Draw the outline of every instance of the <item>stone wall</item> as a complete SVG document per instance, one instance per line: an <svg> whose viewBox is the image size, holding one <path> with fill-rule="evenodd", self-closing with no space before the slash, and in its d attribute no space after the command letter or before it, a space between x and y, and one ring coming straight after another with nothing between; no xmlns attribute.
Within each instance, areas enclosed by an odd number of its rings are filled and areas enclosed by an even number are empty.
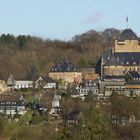
<svg viewBox="0 0 140 140"><path fill-rule="evenodd" d="M7 85L5 81L4 80L0 80L0 93L2 93L8 91Z"/></svg>
<svg viewBox="0 0 140 140"><path fill-rule="evenodd" d="M137 40L126 40L122 42L116 40L115 43L114 53L115 52L140 52L140 48L139 41Z"/></svg>
<svg viewBox="0 0 140 140"><path fill-rule="evenodd" d="M82 73L80 72L51 72L49 73L49 77L50 77L55 80L62 80L64 82L70 83L74 82L74 80L80 81L81 83L82 77Z"/></svg>

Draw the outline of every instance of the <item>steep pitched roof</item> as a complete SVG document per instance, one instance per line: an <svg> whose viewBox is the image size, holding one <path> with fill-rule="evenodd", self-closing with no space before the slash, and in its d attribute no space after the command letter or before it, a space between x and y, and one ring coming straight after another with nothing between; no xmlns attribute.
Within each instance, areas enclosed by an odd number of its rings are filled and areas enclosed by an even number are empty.
<svg viewBox="0 0 140 140"><path fill-rule="evenodd" d="M118 41L131 40L138 40L138 38L136 34L130 29L125 29L121 34L118 39Z"/></svg>
<svg viewBox="0 0 140 140"><path fill-rule="evenodd" d="M58 95L55 94L53 100L54 101L59 101L59 99Z"/></svg>
<svg viewBox="0 0 140 140"><path fill-rule="evenodd" d="M138 72L134 71L129 71L126 73L130 74L133 78L140 78L140 74Z"/></svg>
<svg viewBox="0 0 140 140"><path fill-rule="evenodd" d="M19 95L0 95L0 102L4 101L13 102L11 101L16 101L23 100L23 96Z"/></svg>
<svg viewBox="0 0 140 140"><path fill-rule="evenodd" d="M43 80L48 83L56 83L51 77L45 76L41 78L43 79Z"/></svg>

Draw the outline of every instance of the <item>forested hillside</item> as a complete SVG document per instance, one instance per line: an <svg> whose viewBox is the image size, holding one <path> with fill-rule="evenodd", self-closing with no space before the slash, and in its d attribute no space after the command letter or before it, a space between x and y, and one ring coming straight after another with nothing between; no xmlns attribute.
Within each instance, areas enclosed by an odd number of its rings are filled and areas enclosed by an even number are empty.
<svg viewBox="0 0 140 140"><path fill-rule="evenodd" d="M2 34L0 37L0 78L3 79L7 79L10 74L14 74L17 78L31 78L33 73L35 72L40 74L41 75L46 75L52 65L62 59L69 58L75 64L80 67L83 67L94 66L96 62L99 58L102 52L108 48L114 46L114 41L116 38L120 33L120 31L116 29L107 29L102 32L98 32L93 30L91 30L83 34L74 36L70 41L52 40L43 40L40 38L30 36L26 36L22 35L16 37L10 34L4 35L6 34Z"/></svg>

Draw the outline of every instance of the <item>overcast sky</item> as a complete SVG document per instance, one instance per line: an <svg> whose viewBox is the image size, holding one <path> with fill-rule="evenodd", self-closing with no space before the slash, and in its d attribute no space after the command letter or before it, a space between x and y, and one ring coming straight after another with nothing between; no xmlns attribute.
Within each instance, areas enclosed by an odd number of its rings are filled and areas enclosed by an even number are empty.
<svg viewBox="0 0 140 140"><path fill-rule="evenodd" d="M140 34L140 0L0 0L0 34L4 33L8 33L16 35L22 34L29 35L38 36L44 38L57 39L68 40L75 35L85 32L91 29L94 29L98 31L101 31L107 28L116 27L114 28L122 29L126 28L126 22L125 20L128 14L129 20L129 27L133 29L139 36Z"/></svg>

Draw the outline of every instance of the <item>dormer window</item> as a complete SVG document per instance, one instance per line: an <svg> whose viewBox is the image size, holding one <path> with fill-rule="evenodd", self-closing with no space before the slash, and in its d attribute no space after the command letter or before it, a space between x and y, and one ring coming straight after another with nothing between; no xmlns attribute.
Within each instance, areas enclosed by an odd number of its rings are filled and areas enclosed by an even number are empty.
<svg viewBox="0 0 140 140"><path fill-rule="evenodd" d="M134 65L137 63L134 61L133 64Z"/></svg>
<svg viewBox="0 0 140 140"><path fill-rule="evenodd" d="M127 60L126 64L128 65L129 63Z"/></svg>
<svg viewBox="0 0 140 140"><path fill-rule="evenodd" d="M119 57L115 58L118 60L116 61L119 61Z"/></svg>

